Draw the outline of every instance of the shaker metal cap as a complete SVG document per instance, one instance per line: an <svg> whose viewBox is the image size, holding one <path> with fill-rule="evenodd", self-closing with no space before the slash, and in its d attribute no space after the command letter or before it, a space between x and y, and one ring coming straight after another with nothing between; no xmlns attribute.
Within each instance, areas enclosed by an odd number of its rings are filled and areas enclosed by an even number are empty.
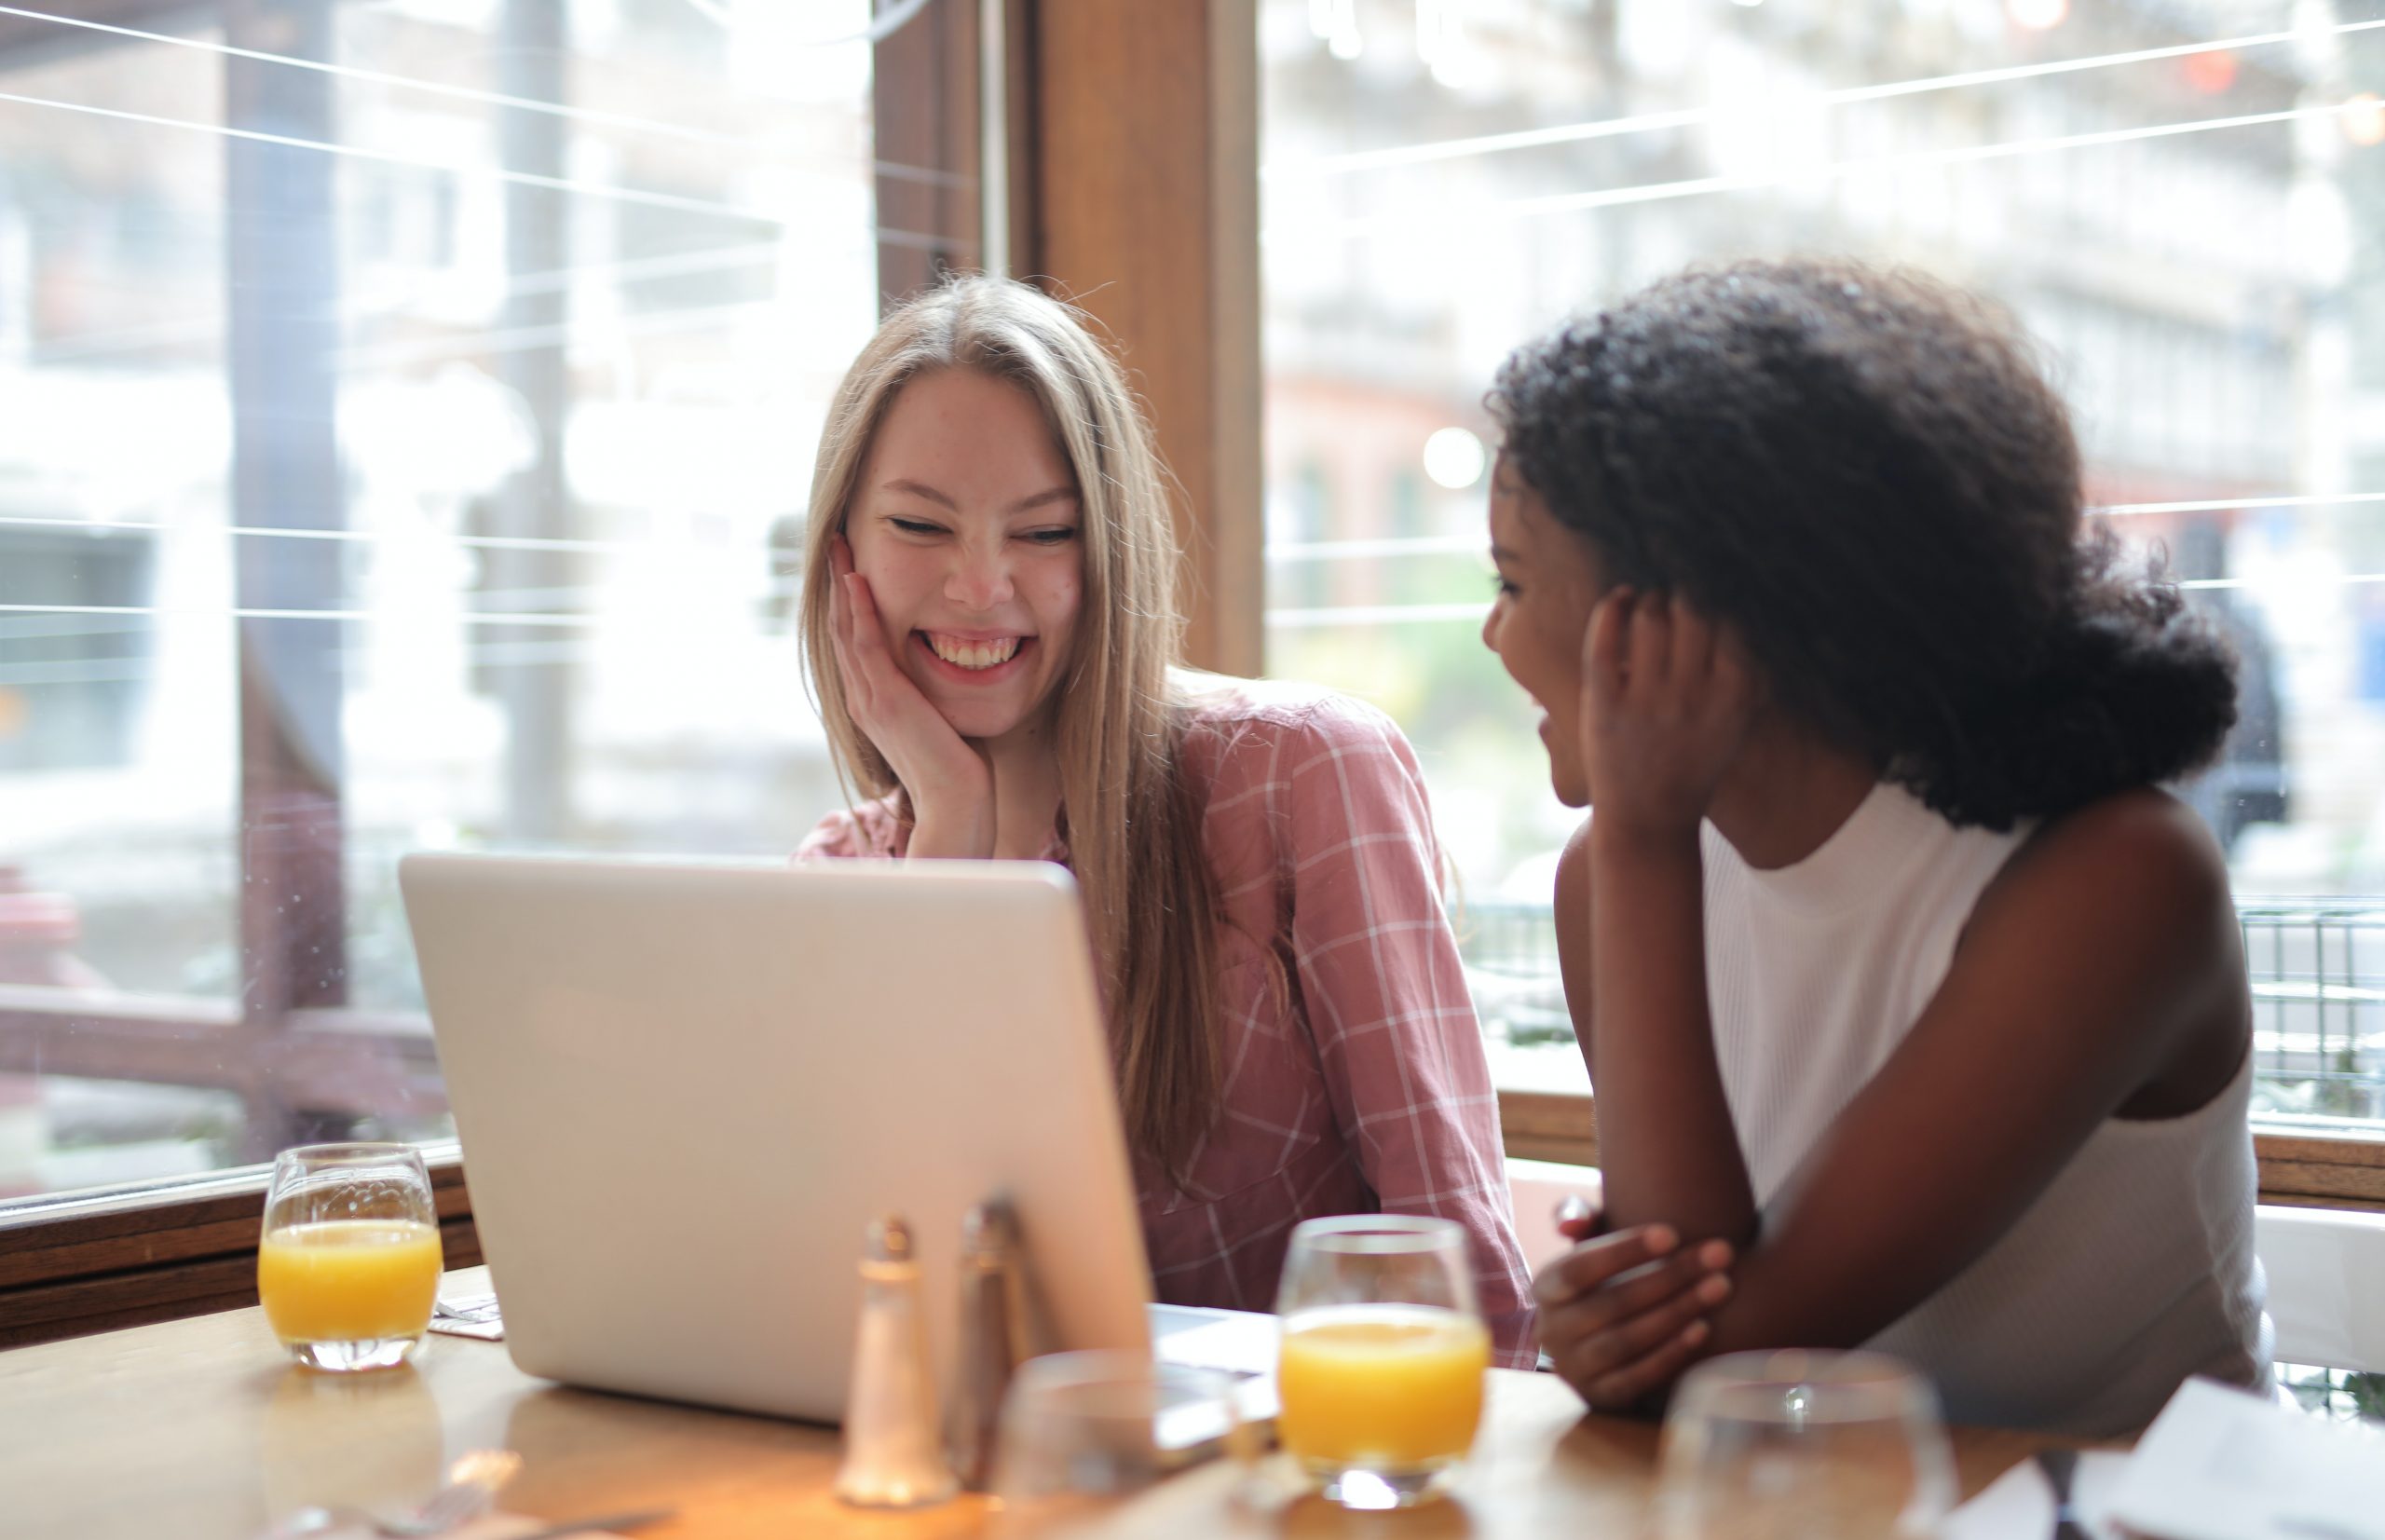
<svg viewBox="0 0 2385 1540"><path fill-rule="evenodd" d="M866 1252L869 1261L879 1262L906 1262L914 1260L914 1247L909 1226L902 1215L890 1213L871 1221L867 1229Z"/></svg>
<svg viewBox="0 0 2385 1540"><path fill-rule="evenodd" d="M994 1199L971 1206L964 1215L961 1230L961 1247L964 1256L972 1260L1002 1254L1017 1245L1017 1229L1015 1220L1008 1204L1001 1199Z"/></svg>

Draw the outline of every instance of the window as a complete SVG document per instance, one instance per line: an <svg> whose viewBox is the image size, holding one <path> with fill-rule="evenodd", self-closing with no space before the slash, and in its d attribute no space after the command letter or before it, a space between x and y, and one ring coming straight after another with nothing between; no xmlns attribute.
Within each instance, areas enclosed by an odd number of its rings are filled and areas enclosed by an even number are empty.
<svg viewBox="0 0 2385 1540"><path fill-rule="evenodd" d="M885 297L978 259L974 4L719 6L675 0L227 0L220 6L58 0L0 25L0 1195L114 1185L254 1162L298 1139L359 1136L435 1139L450 1132L393 879L396 856L421 848L784 854L836 794L786 614L820 416Z"/></svg>
<svg viewBox="0 0 2385 1540"><path fill-rule="evenodd" d="M130 762L149 671L151 626L136 612L149 607L153 542L145 534L0 528L0 603L65 604L74 609L61 614L20 613L0 620L0 634L11 643L11 665L0 670L0 770L25 770L116 768Z"/></svg>
<svg viewBox="0 0 2385 1540"><path fill-rule="evenodd" d="M1419 747L1465 894L1468 952L1500 1078L1508 1087L1580 1088L1545 917L1554 854L1574 816L1532 790L1546 778L1516 693L1480 646L1483 466L1433 457L1457 434L1489 436L1479 402L1503 350L1575 308L1593 307L1688 261L1821 248L1921 265L2001 296L2051 348L2089 455L2089 501L2131 540L2167 547L2175 573L2243 654L2243 718L2218 768L2183 789L2227 845L2256 980L2263 1126L2302 1136L2385 1130L2385 5L2058 0L1869 0L1820 9L1749 0L1261 0L1270 552L1268 668L1369 695L1400 719ZM1303 478L1327 457L1342 494L1314 525Z"/></svg>

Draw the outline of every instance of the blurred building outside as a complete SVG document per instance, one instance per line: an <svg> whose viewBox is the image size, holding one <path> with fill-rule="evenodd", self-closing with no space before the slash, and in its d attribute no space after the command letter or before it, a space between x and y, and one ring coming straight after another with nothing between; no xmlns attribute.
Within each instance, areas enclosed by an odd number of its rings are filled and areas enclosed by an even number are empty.
<svg viewBox="0 0 2385 1540"><path fill-rule="evenodd" d="M2323 944L2296 927L2281 952L2252 947L2280 990L2322 973L2359 1002L2351 1101L2276 1059L2269 1094L2281 1108L2327 1100L2371 1117L2385 1076L2385 1028L2369 1002L2385 974L2355 895L2385 893L2385 7L2373 0L1856 0L1821 9L1746 0L1261 0L1270 671L1345 687L1390 710L1418 743L1471 921L1479 995L1498 1038L1568 1043L1544 920L1556 849L1577 816L1555 804L1521 697L1477 639L1489 596L1482 507L1494 433L1480 402L1500 358L1520 339L1689 263L1815 250L1915 265L1999 298L2037 337L2079 423L2094 515L2167 563L2242 659L2240 725L2218 765L2182 788L2226 845L2251 933L2268 934L2273 896L2334 895ZM1503 1055L1501 1074L1516 1083L1580 1084L1579 1060L1564 1049Z"/></svg>

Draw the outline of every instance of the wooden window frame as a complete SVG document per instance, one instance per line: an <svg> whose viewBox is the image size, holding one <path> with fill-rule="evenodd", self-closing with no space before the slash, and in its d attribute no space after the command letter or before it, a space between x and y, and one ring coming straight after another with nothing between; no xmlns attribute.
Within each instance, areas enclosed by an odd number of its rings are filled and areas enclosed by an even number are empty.
<svg viewBox="0 0 2385 1540"><path fill-rule="evenodd" d="M1255 0L1187 0L1131 7L1108 0L946 0L947 25L999 29L1004 186L996 265L1075 300L1112 334L1151 410L1178 487L1179 534L1189 555L1187 656L1202 667L1256 675L1263 662L1263 540L1257 170L1259 73ZM259 1119L252 1157L317 1111L431 1111L443 1104L425 1021L342 1008L338 787L307 749L309 725L336 719L336 694L296 712L269 686L306 640L245 627L240 636L243 943L249 1003L82 996L61 1006L53 991L0 988L0 1070L169 1081L238 1093ZM103 1193L23 1201L0 1209L0 1346L225 1307L253 1300L253 1251L266 1175L258 1167ZM2385 1210L2385 1138L2257 1132L2264 1201ZM1596 1164L1596 1109L1591 1096L1502 1090L1499 1103L1511 1157ZM294 377L274 361L293 356L284 317L234 317L237 366L270 400L307 389L306 338ZM284 508L336 505L293 493L320 481L320 460L267 454L239 492L242 520L262 523ZM452 1148L432 1154L451 1264L478 1259L462 1168ZM909 65L959 92L968 73L947 37L907 40ZM937 257L908 247L883 253L886 289L897 294L934 271ZM168 7L134 0L89 0L84 13L125 25ZM291 925L273 894L303 893L311 925ZM272 592L277 575L242 570L243 593ZM225 0L273 21L278 0ZM292 254L258 247L249 260L285 266ZM941 118L918 126L929 142L952 132ZM1 44L32 23L0 22ZM304 99L266 106L310 111Z"/></svg>
<svg viewBox="0 0 2385 1540"><path fill-rule="evenodd" d="M1176 484L1179 541L1186 553L1186 657L1200 668L1256 675L1263 665L1263 484L1259 318L1257 14L1254 0L1167 0L1166 4L1122 5L1113 0L1005 0L1027 77L1012 87L1013 122L1029 124L1028 172L1015 184L1011 270L1078 303L1110 333L1144 399Z"/></svg>

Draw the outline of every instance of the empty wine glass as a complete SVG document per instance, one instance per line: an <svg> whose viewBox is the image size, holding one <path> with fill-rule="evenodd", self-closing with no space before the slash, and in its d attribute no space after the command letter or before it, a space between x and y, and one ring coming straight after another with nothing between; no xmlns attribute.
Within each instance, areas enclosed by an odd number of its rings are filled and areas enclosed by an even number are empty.
<svg viewBox="0 0 2385 1540"><path fill-rule="evenodd" d="M1245 1460L1252 1454L1235 1403L1232 1378L1221 1371L1155 1362L1147 1352L1089 1351L1044 1356L1019 1366L1006 1396L998 1437L991 1533L1002 1540L1043 1540L1097 1525L1179 1469L1221 1451Z"/></svg>
<svg viewBox="0 0 2385 1540"><path fill-rule="evenodd" d="M1956 1484L1934 1391L1926 1380L1898 1359L1872 1353L1783 1350L1723 1356L1695 1367L1680 1382L1666 1423L1655 1506L1661 1540L1901 1540L1933 1534L1953 1506Z"/></svg>

